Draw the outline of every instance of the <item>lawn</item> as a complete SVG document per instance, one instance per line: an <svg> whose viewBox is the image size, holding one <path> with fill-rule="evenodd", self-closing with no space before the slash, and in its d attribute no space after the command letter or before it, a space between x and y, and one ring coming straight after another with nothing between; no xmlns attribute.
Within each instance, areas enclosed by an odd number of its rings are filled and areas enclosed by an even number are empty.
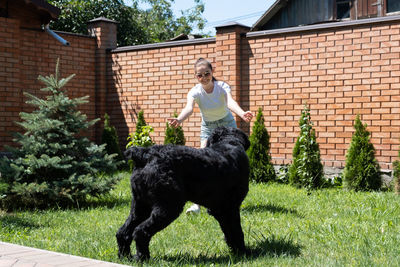
<svg viewBox="0 0 400 267"><path fill-rule="evenodd" d="M151 260L142 265L147 266L330 266L398 266L400 259L400 208L399 197L391 192L370 193L350 192L338 189L327 189L315 191L308 195L306 191L280 184L251 184L249 193L242 206L242 223L246 243L252 252L253 256L241 257L230 254L216 221L203 210L200 215L190 216L183 214L167 228L156 235L150 244ZM8 213L0 212L0 240L13 243L119 263L137 265L133 262L120 261L117 256L115 233L125 220L129 212L130 201L129 174L126 173L117 188L108 196L98 200L94 199L78 209L57 209L42 211L23 211Z"/></svg>

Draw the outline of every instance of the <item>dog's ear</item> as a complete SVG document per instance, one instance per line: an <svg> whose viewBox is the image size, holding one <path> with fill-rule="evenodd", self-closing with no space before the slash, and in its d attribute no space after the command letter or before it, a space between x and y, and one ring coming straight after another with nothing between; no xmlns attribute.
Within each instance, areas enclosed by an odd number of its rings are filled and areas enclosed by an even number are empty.
<svg viewBox="0 0 400 267"><path fill-rule="evenodd" d="M128 148L130 149L127 149L124 153L125 158L129 160L132 159L133 155L133 148Z"/></svg>
<svg viewBox="0 0 400 267"><path fill-rule="evenodd" d="M224 134L229 130L225 127L222 127L222 126L215 129L214 129L210 136L207 140L206 146L208 147L216 143L220 142L222 136L223 138Z"/></svg>
<svg viewBox="0 0 400 267"><path fill-rule="evenodd" d="M243 143L245 151L247 151L250 146L250 142L249 138L246 133L242 132L243 136L244 144Z"/></svg>

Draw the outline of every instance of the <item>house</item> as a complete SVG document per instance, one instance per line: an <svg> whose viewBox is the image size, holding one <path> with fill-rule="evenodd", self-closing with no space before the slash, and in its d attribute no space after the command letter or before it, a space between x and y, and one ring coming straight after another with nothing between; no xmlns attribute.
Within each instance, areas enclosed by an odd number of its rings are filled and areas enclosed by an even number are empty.
<svg viewBox="0 0 400 267"><path fill-rule="evenodd" d="M283 28L317 24L322 23L343 21L350 20L356 20L368 18L388 16L400 14L400 0L277 0L256 22L252 27L251 31L269 30Z"/></svg>
<svg viewBox="0 0 400 267"><path fill-rule="evenodd" d="M19 19L21 27L38 28L49 23L51 19L52 20L56 20L61 11L56 7L47 3L45 0L6 0L0 2L0 17L15 19Z"/></svg>

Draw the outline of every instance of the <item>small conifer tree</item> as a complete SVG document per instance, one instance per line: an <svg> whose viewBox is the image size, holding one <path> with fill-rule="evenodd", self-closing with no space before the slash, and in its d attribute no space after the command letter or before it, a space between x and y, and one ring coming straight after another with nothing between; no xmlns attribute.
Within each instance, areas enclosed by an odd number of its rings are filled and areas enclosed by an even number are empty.
<svg viewBox="0 0 400 267"><path fill-rule="evenodd" d="M128 148L132 146L139 146L146 147L154 145L154 143L150 137L150 133L154 131L152 127L147 125L147 124L144 118L144 111L142 110L138 113L136 127L136 131L133 133L129 134L128 138L127 138L129 142L127 143L126 148Z"/></svg>
<svg viewBox="0 0 400 267"><path fill-rule="evenodd" d="M264 119L261 107L259 108L253 128L250 137L250 146L247 152L249 158L250 172L249 178L256 182L265 182L274 181L277 179L274 167L271 161L269 135L267 130L264 124Z"/></svg>
<svg viewBox="0 0 400 267"><path fill-rule="evenodd" d="M24 93L30 100L26 101L37 108L31 113L20 113L22 121L17 123L26 131L22 134L18 132L14 140L20 145L16 148L7 147L12 153L11 159L5 158L0 159L0 184L3 207L7 208L28 206L37 207L65 204L83 200L89 195L96 196L110 191L119 178L100 174L115 170L115 164L112 156L105 153L105 145L98 146L82 135L86 131L99 120L87 121L87 117L77 109L78 105L87 103L88 96L74 99L70 99L63 88L74 75L59 80L59 62L57 61L55 76L51 75L46 77L39 76L39 80L47 86L41 90L48 93L47 98L42 99L28 93Z"/></svg>
<svg viewBox="0 0 400 267"><path fill-rule="evenodd" d="M184 145L185 145L185 140L184 133L181 125L175 128L170 126L168 122L166 124L166 128L165 135L164 144ZM175 111L174 116L176 119L178 116L178 115Z"/></svg>
<svg viewBox="0 0 400 267"><path fill-rule="evenodd" d="M134 146L148 147L154 145L154 143L151 138L150 133L154 131L152 127L147 125L147 124L144 118L144 111L142 110L138 113L136 126L136 130L134 133L130 133L127 139L128 141L126 148L128 148ZM128 160L128 164L131 170L132 170L134 166L134 162L132 160Z"/></svg>
<svg viewBox="0 0 400 267"><path fill-rule="evenodd" d="M316 140L315 130L312 127L313 123L312 122L309 108L305 105L299 122L300 130L300 134L296 141L293 151L293 161L289 169L289 183L297 187L305 187L307 190L314 189L321 187L323 183L323 166L320 159L320 153L319 146Z"/></svg>
<svg viewBox="0 0 400 267"><path fill-rule="evenodd" d="M381 188L382 182L380 174L380 167L375 157L375 150L373 145L370 141L370 133L366 130L367 124L363 125L359 115L357 115L355 121L355 132L352 137L351 143L346 155L346 161L343 173L344 184L346 188L358 191L365 191L378 190Z"/></svg>
<svg viewBox="0 0 400 267"><path fill-rule="evenodd" d="M144 117L144 111L142 110L138 112L137 118L136 129L136 133L140 134L142 131L142 127L146 126L147 124Z"/></svg>
<svg viewBox="0 0 400 267"><path fill-rule="evenodd" d="M118 136L116 130L114 126L110 124L110 120L109 115L105 112L104 119L104 126L102 134L102 144L106 144L106 150L108 155L117 154L116 159L123 162L124 158L119 144Z"/></svg>

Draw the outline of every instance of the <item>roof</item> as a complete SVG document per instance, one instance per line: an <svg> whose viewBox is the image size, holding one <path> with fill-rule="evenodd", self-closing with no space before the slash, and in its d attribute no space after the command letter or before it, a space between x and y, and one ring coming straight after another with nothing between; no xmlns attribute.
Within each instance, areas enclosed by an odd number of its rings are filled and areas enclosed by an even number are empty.
<svg viewBox="0 0 400 267"><path fill-rule="evenodd" d="M117 24L119 23L114 20L110 19L109 19L105 17L100 17L93 19L88 22L100 22L100 21L104 22L108 22Z"/></svg>
<svg viewBox="0 0 400 267"><path fill-rule="evenodd" d="M172 38L166 41L172 41L185 40L189 40L201 38L204 36L197 34L188 34L190 35L186 34L182 33L183 34L179 34L179 35Z"/></svg>
<svg viewBox="0 0 400 267"><path fill-rule="evenodd" d="M235 21L231 21L226 23L225 23L221 25L216 26L215 28L229 27L234 26L238 26L247 28L251 28L246 25L239 23Z"/></svg>
<svg viewBox="0 0 400 267"><path fill-rule="evenodd" d="M61 12L62 11L58 8L48 3L44 0L24 0L24 1L27 5L31 4L41 13L46 17L48 21L57 19Z"/></svg>
<svg viewBox="0 0 400 267"><path fill-rule="evenodd" d="M272 18L276 13L284 7L286 6L289 0L276 0L270 7L252 26L250 31L256 31Z"/></svg>

